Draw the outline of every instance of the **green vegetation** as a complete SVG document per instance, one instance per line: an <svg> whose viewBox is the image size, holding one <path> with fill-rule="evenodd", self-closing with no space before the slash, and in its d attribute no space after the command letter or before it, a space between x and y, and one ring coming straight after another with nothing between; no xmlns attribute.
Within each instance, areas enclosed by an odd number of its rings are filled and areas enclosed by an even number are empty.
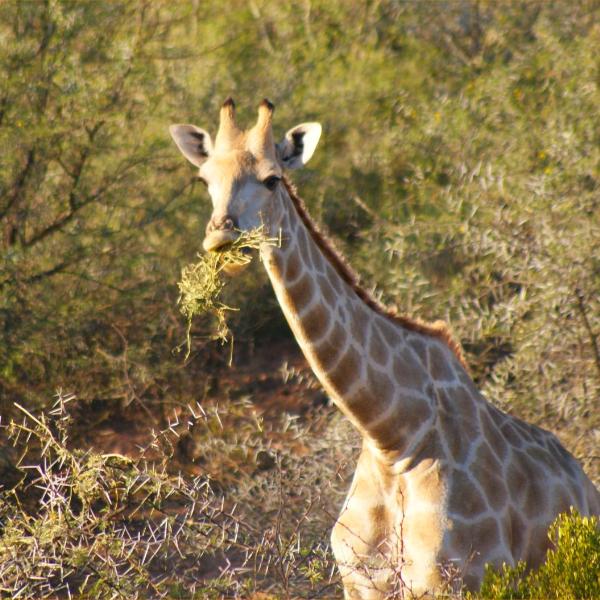
<svg viewBox="0 0 600 600"><path fill-rule="evenodd" d="M180 281L178 285L180 293L178 301L181 311L187 318L188 323L187 334L187 351L186 358L188 358L191 350L191 342L190 333L194 317L208 313L213 315L217 322L216 338L224 343L231 338L231 332L227 324L226 315L227 311L236 310L222 302L220 298L227 282L223 274L233 274L248 266L252 259L250 251L259 249L261 244L266 243L276 244L277 240L266 237L261 227L251 231L243 231L223 250L218 253L206 253L198 255L198 261L183 268Z"/></svg>
<svg viewBox="0 0 600 600"><path fill-rule="evenodd" d="M69 448L74 396L58 395L50 412L36 417L21 407L26 418L9 424L8 435L21 456L13 490L0 492L0 594L4 597L37 599L63 597L100 598L195 598L250 597L259 589L272 589L273 597L327 598L338 585L330 580L334 562L321 535L335 520L328 507L343 493L338 475L352 466L344 456L352 443L348 425L338 418L308 426L284 415L274 423L263 422L249 401L231 401L227 406L185 407L164 431L152 435L135 460L119 454ZM186 478L174 472L183 448L191 442L201 448L197 460L207 467ZM313 460L341 443L336 460L317 466ZM309 439L310 449L298 440Z"/></svg>
<svg viewBox="0 0 600 600"><path fill-rule="evenodd" d="M545 598L549 599L594 598L600 597L600 521L598 517L583 517L573 510L570 514L560 515L552 525L548 534L553 544L544 563L536 570L527 572L525 563L520 563L515 567L504 566L500 574L488 569L479 596L488 599L532 599Z"/></svg>
<svg viewBox="0 0 600 600"><path fill-rule="evenodd" d="M556 432L599 486L598 433L600 424L600 7L598 0L414 2L382 1L131 1L7 0L0 3L0 329L0 415L10 431L0 427L0 594L33 597L79 591L85 597L190 596L270 594L274 597L329 597L341 595L327 542L357 446L342 419L319 399L309 372L277 350L294 346L258 260L248 266L249 273L210 293L218 310L231 305L226 324L235 336L234 370L227 369L231 349L214 342L226 322L208 313L194 317L199 266L181 269L196 257L211 204L167 134L169 123L192 122L215 133L219 106L229 94L238 102L240 121L250 123L263 96L275 102L275 133L279 136L297 122L315 120L324 124L323 139L309 167L293 177L314 218L326 229L375 294L408 314L448 320L462 344L478 386L500 407ZM185 523L180 538L174 534L194 504L226 521L217 544L215 524L194 513L197 529ZM237 547L220 505L242 511L244 549ZM60 387L74 394L65 431L50 399ZM13 557L19 554L40 565L31 582ZM264 560L244 572L245 551ZM190 334L190 360L177 352ZM149 432L174 429L157 443Z"/></svg>

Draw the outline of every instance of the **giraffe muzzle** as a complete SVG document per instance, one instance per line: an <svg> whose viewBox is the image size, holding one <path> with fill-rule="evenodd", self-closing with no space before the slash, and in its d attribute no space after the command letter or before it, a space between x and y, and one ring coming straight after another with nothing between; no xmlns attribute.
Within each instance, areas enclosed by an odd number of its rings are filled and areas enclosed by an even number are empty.
<svg viewBox="0 0 600 600"><path fill-rule="evenodd" d="M223 250L239 236L236 226L235 220L229 214L219 218L212 218L209 222L206 229L206 234L203 243L204 250L208 252Z"/></svg>
<svg viewBox="0 0 600 600"><path fill-rule="evenodd" d="M224 250L234 241L238 238L239 234L235 231L220 230L216 230L206 235L203 241L203 247L206 252L214 252Z"/></svg>

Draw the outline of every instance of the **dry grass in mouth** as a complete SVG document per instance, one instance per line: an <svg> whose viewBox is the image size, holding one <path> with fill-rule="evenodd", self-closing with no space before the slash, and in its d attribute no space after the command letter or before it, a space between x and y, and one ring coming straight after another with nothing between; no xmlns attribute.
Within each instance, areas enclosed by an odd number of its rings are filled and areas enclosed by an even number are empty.
<svg viewBox="0 0 600 600"><path fill-rule="evenodd" d="M222 342L233 341L233 335L227 323L226 317L227 311L234 311L239 309L227 305L220 299L227 282L221 274L231 268L242 268L251 262L252 258L251 250L258 250L263 242L274 245L279 243L278 238L268 238L265 233L263 225L255 229L247 231L239 231L239 236L222 251L198 254L198 262L185 266L182 270L181 279L178 284L180 294L178 300L181 312L187 319L186 346L186 360L189 356L191 351L191 326L195 316L207 313L211 314L216 318L217 326L213 338Z"/></svg>

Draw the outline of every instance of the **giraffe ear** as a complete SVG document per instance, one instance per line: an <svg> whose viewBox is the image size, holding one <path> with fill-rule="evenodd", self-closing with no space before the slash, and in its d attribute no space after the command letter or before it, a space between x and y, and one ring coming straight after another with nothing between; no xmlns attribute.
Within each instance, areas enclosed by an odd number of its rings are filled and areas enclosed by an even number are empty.
<svg viewBox="0 0 600 600"><path fill-rule="evenodd" d="M200 167L212 151L213 144L210 135L206 131L193 125L185 124L176 124L170 126L169 130L172 137L179 149L189 162L198 167Z"/></svg>
<svg viewBox="0 0 600 600"><path fill-rule="evenodd" d="M282 141L277 146L277 153L284 167L288 169L296 169L304 166L311 158L317 146L322 130L321 124L314 122L310 122L301 124L289 130Z"/></svg>

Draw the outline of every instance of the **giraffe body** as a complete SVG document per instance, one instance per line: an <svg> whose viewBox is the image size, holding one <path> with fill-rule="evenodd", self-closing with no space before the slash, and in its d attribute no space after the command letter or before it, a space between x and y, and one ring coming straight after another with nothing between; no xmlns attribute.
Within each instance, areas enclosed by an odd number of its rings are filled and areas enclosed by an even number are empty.
<svg viewBox="0 0 600 600"><path fill-rule="evenodd" d="M391 586L402 584L415 595L441 588L441 571L455 570L470 589L480 585L486 562L498 566L524 560L534 567L542 561L548 548L547 529L555 516L573 506L585 515L600 513L600 497L579 465L552 434L498 410L479 393L457 355L440 336L407 327L365 303L333 267L299 214L297 200L291 200L281 230L291 232L280 248L267 247L263 251L264 261L279 301L295 335L325 389L363 435L364 443L351 488L332 534L332 545L349 598L384 598ZM290 199L295 192L287 186Z"/></svg>
<svg viewBox="0 0 600 600"><path fill-rule="evenodd" d="M468 374L459 351L443 325L425 323L390 314L358 286L351 272L315 227L281 169L302 166L312 155L320 134L320 126L308 122L290 130L280 145L273 144L270 121L273 106L263 101L256 126L246 133L236 129L232 103L226 102L221 112L221 124L214 148L208 133L192 126L174 126L171 132L181 150L208 181L214 209L203 246L212 252L233 239L236 230L265 225L271 235L281 238L280 246L262 245L260 254L284 314L302 350L323 387L364 438L353 482L330 539L348 598L377 599L437 592L443 588L448 570L460 576L468 588L475 589L480 585L486 562L498 566L524 560L534 567L542 561L548 546L547 529L556 515L574 505L583 515L600 514L600 495L576 461L550 433L497 410L479 393Z"/></svg>

